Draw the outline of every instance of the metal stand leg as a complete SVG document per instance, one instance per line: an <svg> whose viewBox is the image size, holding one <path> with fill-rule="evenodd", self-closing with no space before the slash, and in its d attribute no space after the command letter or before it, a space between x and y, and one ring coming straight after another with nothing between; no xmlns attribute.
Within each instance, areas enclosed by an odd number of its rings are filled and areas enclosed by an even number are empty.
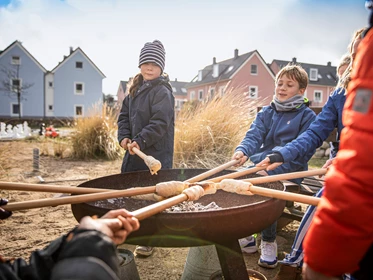
<svg viewBox="0 0 373 280"><path fill-rule="evenodd" d="M225 280L249 279L246 266L244 260L238 240L233 240L232 242L228 242L223 244L215 244L221 267L223 274Z"/></svg>

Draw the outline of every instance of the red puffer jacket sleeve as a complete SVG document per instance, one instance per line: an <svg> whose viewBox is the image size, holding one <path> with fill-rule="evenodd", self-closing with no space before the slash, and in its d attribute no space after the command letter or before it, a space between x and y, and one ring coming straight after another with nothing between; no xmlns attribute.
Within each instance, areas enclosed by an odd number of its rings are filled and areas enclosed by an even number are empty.
<svg viewBox="0 0 373 280"><path fill-rule="evenodd" d="M357 56L354 62L354 67L343 114L343 122L345 126L341 138L341 147L333 166L327 175L325 182L325 190L323 196L304 242L305 261L313 270L329 276L337 276L347 272L356 271L359 267L359 263L373 242L373 103L373 30L372 28L359 45Z"/></svg>

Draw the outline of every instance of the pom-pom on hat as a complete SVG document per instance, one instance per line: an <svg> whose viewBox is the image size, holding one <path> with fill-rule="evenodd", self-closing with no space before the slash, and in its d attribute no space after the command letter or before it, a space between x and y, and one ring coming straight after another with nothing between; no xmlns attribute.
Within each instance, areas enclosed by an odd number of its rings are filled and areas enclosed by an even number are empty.
<svg viewBox="0 0 373 280"><path fill-rule="evenodd" d="M155 40L152 42L147 42L141 50L139 58L139 68L142 64L152 62L156 64L161 68L162 72L163 72L165 65L165 50L163 45L159 40Z"/></svg>

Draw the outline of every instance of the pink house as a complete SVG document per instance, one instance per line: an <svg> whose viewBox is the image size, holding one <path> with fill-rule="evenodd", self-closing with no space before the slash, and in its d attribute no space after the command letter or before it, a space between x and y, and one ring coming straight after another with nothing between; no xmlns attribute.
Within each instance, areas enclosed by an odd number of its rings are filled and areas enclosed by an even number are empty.
<svg viewBox="0 0 373 280"><path fill-rule="evenodd" d="M246 53L239 56L238 49L234 49L234 57L223 61L217 62L214 56L212 64L207 66L198 72L198 74L190 83L186 85L187 91L187 99L191 101L196 100L205 100L214 97L216 94L221 96L230 91L237 93L248 94L249 98L256 99L265 99L269 103L274 93L274 83L275 75L266 63L257 50Z"/></svg>
<svg viewBox="0 0 373 280"><path fill-rule="evenodd" d="M305 63L297 62L296 57L291 61L277 60L273 60L270 67L276 75L279 71L279 70L288 64L293 63L301 65L305 70L308 74L309 78L309 84L305 93L304 96L308 98L312 107L320 107L324 106L330 94L336 86L338 79L336 73L336 67L332 66L330 61L325 65L321 65Z"/></svg>
<svg viewBox="0 0 373 280"><path fill-rule="evenodd" d="M128 93L129 88L128 87L129 82L127 81L120 81L117 92L117 105L121 108L123 101L125 97ZM132 78L130 78L129 80L130 82Z"/></svg>

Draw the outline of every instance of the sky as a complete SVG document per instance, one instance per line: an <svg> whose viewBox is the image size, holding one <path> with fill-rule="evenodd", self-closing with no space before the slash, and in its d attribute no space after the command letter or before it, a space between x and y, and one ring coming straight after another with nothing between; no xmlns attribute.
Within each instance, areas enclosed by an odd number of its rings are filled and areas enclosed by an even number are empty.
<svg viewBox="0 0 373 280"><path fill-rule="evenodd" d="M347 50L347 46L355 30L367 25L368 13L364 6L364 0L130 0L0 0L0 50L4 49L16 40L21 41L26 49L48 70L52 70L69 52L69 47L80 47L106 76L103 82L103 93L116 95L120 80L127 80L139 72L138 65L139 53L145 43L157 39L164 44L166 51L166 63L165 72L169 74L170 79L189 82L197 75L199 70L212 63L213 57L219 62L233 57L236 48L240 55L257 49L267 63L271 63L273 59L290 60L296 56L297 61L324 65L330 60L335 67L341 57Z"/></svg>

